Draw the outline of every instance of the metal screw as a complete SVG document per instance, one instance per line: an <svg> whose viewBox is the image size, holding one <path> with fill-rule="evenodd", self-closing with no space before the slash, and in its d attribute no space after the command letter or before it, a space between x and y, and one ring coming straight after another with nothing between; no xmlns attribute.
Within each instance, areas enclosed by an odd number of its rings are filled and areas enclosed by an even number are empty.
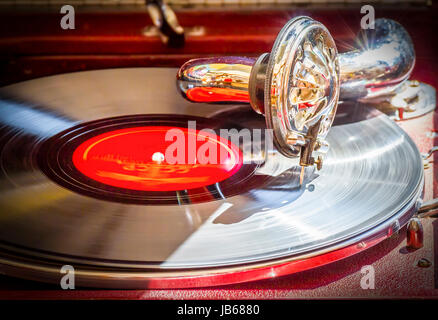
<svg viewBox="0 0 438 320"><path fill-rule="evenodd" d="M425 258L422 258L418 261L417 266L423 268L427 268L431 266L432 264L429 260Z"/></svg>
<svg viewBox="0 0 438 320"><path fill-rule="evenodd" d="M314 161L315 165L316 163L317 170L321 170L322 168L323 162L323 158L320 156L318 156L317 160Z"/></svg>

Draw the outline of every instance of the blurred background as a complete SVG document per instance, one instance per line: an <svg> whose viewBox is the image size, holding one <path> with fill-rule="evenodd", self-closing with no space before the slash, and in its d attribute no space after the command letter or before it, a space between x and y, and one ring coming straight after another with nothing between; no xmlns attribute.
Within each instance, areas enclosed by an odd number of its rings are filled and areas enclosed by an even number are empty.
<svg viewBox="0 0 438 320"><path fill-rule="evenodd" d="M436 86L435 77L437 51L436 36L436 4L430 0L401 0L360 2L355 0L179 0L169 0L164 3L159 0L0 0L0 86L47 75L84 70L123 67L177 67L190 58L220 55L258 56L262 53L269 52L279 30L291 18L298 15L308 15L325 24L336 40L339 51L351 50L363 16L360 10L363 5L370 4L375 8L375 18L385 17L394 19L402 24L412 36L417 54L417 66L413 77L417 77L419 71L421 80ZM74 29L62 29L60 23L64 14L60 12L64 4L72 5L75 13Z"/></svg>

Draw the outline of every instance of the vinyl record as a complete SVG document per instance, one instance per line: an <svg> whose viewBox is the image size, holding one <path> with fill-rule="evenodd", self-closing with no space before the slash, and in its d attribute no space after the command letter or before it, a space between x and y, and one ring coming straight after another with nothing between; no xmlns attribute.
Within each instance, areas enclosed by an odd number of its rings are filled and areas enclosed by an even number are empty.
<svg viewBox="0 0 438 320"><path fill-rule="evenodd" d="M68 264L76 266L81 285L119 287L176 287L219 284L255 279L261 275L221 281L219 275L252 270L321 255L341 249L383 232L387 234L403 226L412 214L423 187L422 161L416 146L402 129L380 112L353 104L340 106L335 123L328 136L330 148L321 171L306 168L304 183L300 185L298 159L288 159L269 146L254 151L253 146L241 142L234 144L221 140L219 129L248 129L251 134L264 131L264 118L243 105L192 104L180 97L175 86L175 69L144 68L140 69L116 69L65 74L28 81L2 88L0 103L0 263L3 271L24 277L55 281L59 275L58 265ZM169 128L178 128L188 136L205 128L211 129L218 135L208 137L219 143L229 161L226 166L168 166L160 162L165 148L160 142ZM206 281L192 282L193 277L203 277ZM190 121L196 121L195 128L187 129ZM161 282L150 286L150 278Z"/></svg>

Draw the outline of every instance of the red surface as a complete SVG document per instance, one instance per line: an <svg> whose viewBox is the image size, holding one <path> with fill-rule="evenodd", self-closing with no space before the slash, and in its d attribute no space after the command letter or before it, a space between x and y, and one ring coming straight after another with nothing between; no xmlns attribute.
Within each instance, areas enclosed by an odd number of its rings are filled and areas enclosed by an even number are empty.
<svg viewBox="0 0 438 320"><path fill-rule="evenodd" d="M186 93L187 97L192 101L199 102L221 102L225 101L240 102L250 102L248 91L244 91L235 89L224 88L202 87L196 87L198 88L188 89Z"/></svg>
<svg viewBox="0 0 438 320"><path fill-rule="evenodd" d="M206 132L188 128L183 128L159 126L148 126L146 127L136 127L111 131L96 136L85 141L74 151L72 160L76 168L82 173L90 178L105 184L122 188L147 191L173 191L203 187L222 181L230 177L241 168L243 158L240 149L226 139Z"/></svg>

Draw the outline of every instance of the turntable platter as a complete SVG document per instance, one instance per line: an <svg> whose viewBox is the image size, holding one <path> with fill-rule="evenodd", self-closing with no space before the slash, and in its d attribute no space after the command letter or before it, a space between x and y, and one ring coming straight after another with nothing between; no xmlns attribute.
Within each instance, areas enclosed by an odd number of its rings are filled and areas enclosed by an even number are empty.
<svg viewBox="0 0 438 320"><path fill-rule="evenodd" d="M39 261L102 268L102 278L106 278L104 268L144 271L144 277L172 278L196 274L207 275L227 268L242 270L315 256L348 246L379 232L396 230L407 222L421 194L423 183L422 159L414 143L396 124L380 113L372 111L365 117L356 121L343 121L343 112L349 113L348 108L340 109L337 121L328 136L330 150L321 171L306 170L305 183L300 187L297 163L271 150L266 160L252 167L242 166L247 171L213 181L216 189L204 188L191 199L188 185L179 192L172 189L162 194L155 190L148 192L105 188L96 191L95 184L84 187L86 183L73 176L64 177L67 167L61 167L48 173L40 163L45 162L44 145L55 136L62 134L72 140L66 133L78 128L107 126L108 121L139 126L153 118L157 125L167 118L184 119L196 117L214 125L242 128L262 128L265 120L245 106L229 105L193 104L180 97L175 86L176 69L141 68L92 71L60 75L33 80L5 87L0 90L1 151L0 156L0 229L1 265L10 265L25 257L34 262L28 264L22 263L21 268L35 269Z"/></svg>

